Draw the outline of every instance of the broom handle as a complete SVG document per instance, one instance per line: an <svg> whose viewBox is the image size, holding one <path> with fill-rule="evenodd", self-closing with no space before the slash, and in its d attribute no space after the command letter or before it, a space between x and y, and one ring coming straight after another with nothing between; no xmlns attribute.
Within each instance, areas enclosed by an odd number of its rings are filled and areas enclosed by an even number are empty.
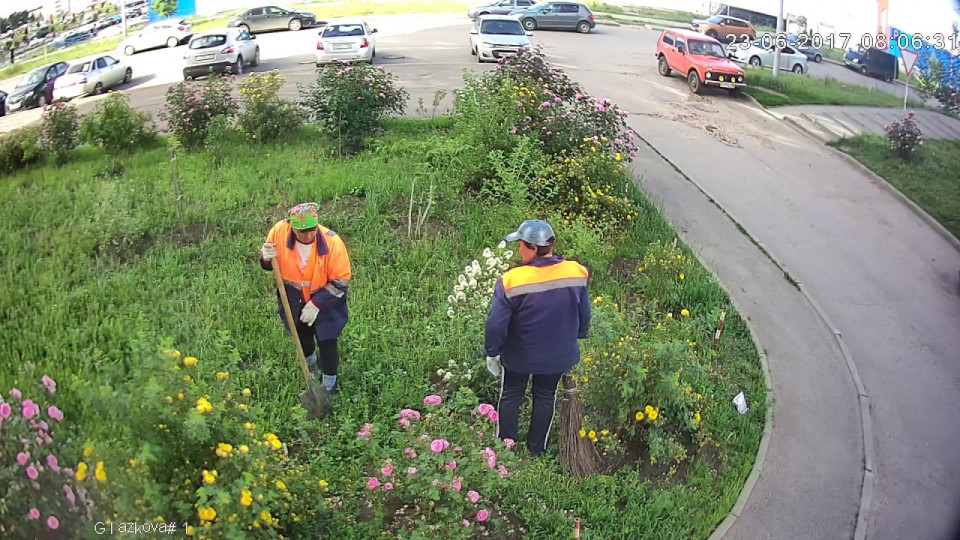
<svg viewBox="0 0 960 540"><path fill-rule="evenodd" d="M283 279L275 259L271 263L277 286L279 295L285 312L287 322L296 347L299 363L307 384L308 389L310 387L311 379L309 370L306 363L305 357L296 327L285 289Z"/></svg>

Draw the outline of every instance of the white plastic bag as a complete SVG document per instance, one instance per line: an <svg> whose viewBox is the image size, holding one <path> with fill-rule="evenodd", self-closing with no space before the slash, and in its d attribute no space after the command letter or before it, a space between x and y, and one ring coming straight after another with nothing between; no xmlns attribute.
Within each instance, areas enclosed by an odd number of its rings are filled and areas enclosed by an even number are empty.
<svg viewBox="0 0 960 540"><path fill-rule="evenodd" d="M745 394L742 391L732 400L740 414L746 414L749 409L747 405Z"/></svg>

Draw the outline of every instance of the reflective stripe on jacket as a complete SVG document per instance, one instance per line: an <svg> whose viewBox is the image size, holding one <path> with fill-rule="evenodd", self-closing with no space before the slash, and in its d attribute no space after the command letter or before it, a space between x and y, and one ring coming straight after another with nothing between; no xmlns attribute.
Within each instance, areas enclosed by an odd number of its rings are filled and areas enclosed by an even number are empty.
<svg viewBox="0 0 960 540"><path fill-rule="evenodd" d="M509 270L497 282L485 329L485 352L487 356L500 356L504 368L521 373L546 374L561 373L571 368L579 361L580 355L577 340L587 337L591 314L588 289L589 271L579 263L564 260L558 256L534 259L531 263Z"/></svg>
<svg viewBox="0 0 960 540"><path fill-rule="evenodd" d="M343 240L333 231L319 225L315 244L317 249L312 252L306 268L301 272L295 236L288 219L275 224L266 236L266 241L276 245L277 256L275 261L279 266L294 319L298 321L301 312L308 299L321 309L313 326L316 337L321 340L336 338L340 335L348 320L347 295L351 273L350 261ZM272 264L260 258L261 267L272 272ZM284 321L283 307L278 294L278 312Z"/></svg>

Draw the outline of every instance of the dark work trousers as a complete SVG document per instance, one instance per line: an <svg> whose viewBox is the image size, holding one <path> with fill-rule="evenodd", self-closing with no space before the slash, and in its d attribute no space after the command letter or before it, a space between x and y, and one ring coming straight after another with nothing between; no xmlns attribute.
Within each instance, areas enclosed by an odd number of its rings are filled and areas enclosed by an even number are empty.
<svg viewBox="0 0 960 540"><path fill-rule="evenodd" d="M320 368L323 374L328 375L337 375L339 363L338 344L337 338L326 340L316 340L313 327L296 320L296 327L301 346L303 350L304 356L308 358L308 365L311 369L311 371L315 370L315 365L309 365L309 357L316 352L319 359Z"/></svg>
<svg viewBox="0 0 960 540"><path fill-rule="evenodd" d="M532 394L533 398L533 408L530 426L527 436L527 447L531 454L538 455L545 450L554 415L557 388L562 374L533 374ZM508 439L518 440L519 411L531 374L514 372L504 368L501 381L501 389L498 406L497 438Z"/></svg>

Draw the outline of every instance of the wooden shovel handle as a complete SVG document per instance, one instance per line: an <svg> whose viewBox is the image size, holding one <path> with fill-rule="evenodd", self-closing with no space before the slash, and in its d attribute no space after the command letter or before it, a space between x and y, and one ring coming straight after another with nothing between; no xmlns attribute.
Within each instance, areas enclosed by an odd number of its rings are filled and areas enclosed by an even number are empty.
<svg viewBox="0 0 960 540"><path fill-rule="evenodd" d="M309 390L312 381L310 372L306 362L305 357L299 337L295 322L285 289L284 282L275 259L271 261L270 260L278 291L285 313L287 322L296 347L299 363Z"/></svg>

